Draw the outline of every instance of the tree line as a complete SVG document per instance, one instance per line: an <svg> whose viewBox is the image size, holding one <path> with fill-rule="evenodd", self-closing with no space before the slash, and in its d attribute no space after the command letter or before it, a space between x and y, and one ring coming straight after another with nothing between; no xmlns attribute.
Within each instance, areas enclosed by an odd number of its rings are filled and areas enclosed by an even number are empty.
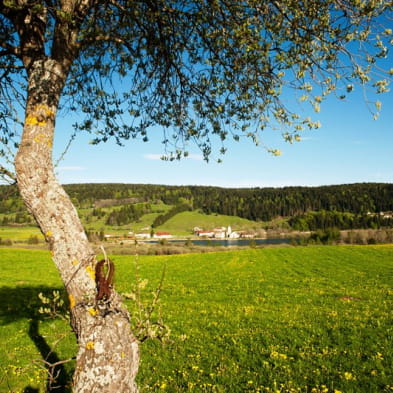
<svg viewBox="0 0 393 393"><path fill-rule="evenodd" d="M94 206L94 202L100 199L117 199L133 197L137 197L146 202L160 201L169 205L176 205L185 201L192 205L193 209L201 209L208 214L212 213L232 215L254 220L267 221L277 217L290 217L305 213L309 211L332 210L357 214L372 213L393 210L393 184L385 183L358 183L354 184L313 187L254 188L226 188L203 186L179 186L128 184L76 184L64 186L67 192L78 206Z"/></svg>
<svg viewBox="0 0 393 393"><path fill-rule="evenodd" d="M125 205L112 211L107 218L107 224L118 225L137 220L149 210L149 203L161 202L175 207L170 213L170 217L178 213L179 206L186 205L188 209L200 210L206 214L220 214L240 217L255 221L269 221L279 217L290 218L289 223L293 229L306 230L313 230L317 228L335 227L344 229L392 226L392 222L378 213L393 211L393 184L383 183L357 183L352 184L312 187L254 188L226 188L203 186L176 186L137 184L76 184L68 185L64 187L78 208L93 208L102 200L113 200L114 204L122 199L137 198L145 203ZM18 214L18 223L25 210L16 192L9 186L0 186L0 214L8 214L7 224L10 219L9 213ZM162 220L167 221L167 217L159 216L153 226L159 226Z"/></svg>
<svg viewBox="0 0 393 393"><path fill-rule="evenodd" d="M313 211L300 215L292 217L288 220L288 223L292 229L302 231L314 231L334 228L342 230L361 229L372 229L389 228L393 227L393 216L376 213L356 214L344 212L320 210L322 211Z"/></svg>
<svg viewBox="0 0 393 393"><path fill-rule="evenodd" d="M162 225L177 214L185 211L189 211L193 209L192 208L188 203L182 203L180 204L175 206L167 212L163 214L158 215L155 219L152 224L152 228L157 228L157 227Z"/></svg>
<svg viewBox="0 0 393 393"><path fill-rule="evenodd" d="M141 204L129 204L121 207L110 212L106 220L106 225L117 226L125 225L132 222L138 221L143 215L151 212L151 205L147 203Z"/></svg>

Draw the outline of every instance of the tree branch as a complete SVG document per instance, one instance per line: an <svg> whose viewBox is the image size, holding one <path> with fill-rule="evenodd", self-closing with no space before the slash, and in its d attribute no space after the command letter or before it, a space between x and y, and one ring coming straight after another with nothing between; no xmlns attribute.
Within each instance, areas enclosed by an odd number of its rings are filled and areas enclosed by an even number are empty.
<svg viewBox="0 0 393 393"><path fill-rule="evenodd" d="M86 16L94 5L97 3L97 0L84 0L80 1L72 0L62 0L60 9L54 16L56 22L54 30L52 52L52 57L64 65L69 66L77 56L78 52L80 49L80 43L78 43L78 34Z"/></svg>
<svg viewBox="0 0 393 393"><path fill-rule="evenodd" d="M4 50L2 51L0 51L0 57L2 56L13 55L19 57L20 57L20 49L19 47L15 47L5 42L1 42L0 45Z"/></svg>
<svg viewBox="0 0 393 393"><path fill-rule="evenodd" d="M19 52L18 57L22 59L24 65L27 70L29 69L33 61L45 57L45 31L47 23L47 8L45 7L35 9L25 1L20 1L17 8L13 8L4 6L4 2L1 3L0 12L11 21L19 37Z"/></svg>
<svg viewBox="0 0 393 393"><path fill-rule="evenodd" d="M6 169L5 167L1 166L0 167L0 177L6 178L10 179L13 183L14 184L16 184L16 175L12 172Z"/></svg>

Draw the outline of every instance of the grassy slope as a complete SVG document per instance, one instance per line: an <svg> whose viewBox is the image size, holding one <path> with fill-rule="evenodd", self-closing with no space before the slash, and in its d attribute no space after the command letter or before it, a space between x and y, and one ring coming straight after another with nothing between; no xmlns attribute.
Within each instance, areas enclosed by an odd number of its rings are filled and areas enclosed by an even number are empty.
<svg viewBox="0 0 393 393"><path fill-rule="evenodd" d="M231 226L234 230L251 229L260 227L257 223L238 217L213 214L209 215L204 214L199 211L186 211L178 214L156 229L168 231L174 234L189 235L193 233L193 227L199 227L208 230L223 226Z"/></svg>
<svg viewBox="0 0 393 393"><path fill-rule="evenodd" d="M43 240L43 237L40 231L37 227L27 227L29 226L14 227L0 226L0 237L3 241L7 239L11 239L12 241L17 243L21 242L25 242L32 236L36 236Z"/></svg>
<svg viewBox="0 0 393 393"><path fill-rule="evenodd" d="M227 226L231 226L233 230L257 230L261 228L262 224L251 221L238 217L212 214L208 215L204 214L199 211L192 211L179 213L161 226L154 229L157 231L167 231L178 236L188 236L192 234L194 227L200 227L206 229L212 229L216 227ZM160 204L158 205L153 205L153 212L142 216L139 222L134 222L126 225L113 227L105 224L106 217L98 219L95 217L91 218L91 209L81 209L79 213L84 226L89 230L98 232L102 230L106 233L121 235L128 234L129 231L140 232L147 232L146 228L150 226L156 217L172 207L168 205ZM36 235L43 242L43 237L38 228L32 227L0 227L0 238L4 239L11 239L13 243L27 242L30 237ZM101 210L110 212L111 208Z"/></svg>
<svg viewBox="0 0 393 393"><path fill-rule="evenodd" d="M147 342L142 347L142 359L139 382L143 392L257 392L372 393L393 391L393 350L391 344L393 329L391 311L393 304L393 246L357 246L351 247L330 247L282 248L206 254L157 257L139 257L140 275L149 279L146 296L156 287L164 264L167 269L161 304L165 322L172 328L172 343L163 347L155 342ZM10 250L2 249L0 259L2 294L0 321L1 352L7 355L1 359L1 368L10 370L5 379L0 375L0 392L7 391L7 383L17 391L29 385L35 387L40 374L38 368L27 365L39 355L27 334L31 315L38 304L36 300L40 287L44 282L48 290L59 287L60 283L47 252ZM135 276L134 257L116 256L117 276L116 284L119 292L128 292ZM40 332L48 334L47 340L53 342L68 329L65 323L45 321L40 323ZM75 344L70 337L56 349L60 357L70 357ZM22 367L18 369L9 368L10 364ZM13 370L21 376L12 375ZM24 367L28 367L27 377Z"/></svg>
<svg viewBox="0 0 393 393"><path fill-rule="evenodd" d="M132 222L126 225L120 226L110 226L106 225L106 217L98 219L93 216L93 220L86 220L86 217L90 215L90 219L91 217L92 208L80 210L79 212L82 221L86 227L92 230L99 231L105 228L106 232L121 234L128 233L129 231L140 232L144 230L143 228L149 227L157 216L166 212L172 208L172 206L161 203L159 204L151 204L152 213L144 214L138 222ZM101 210L109 213L114 210L118 210L123 206L115 206L117 207L102 208Z"/></svg>

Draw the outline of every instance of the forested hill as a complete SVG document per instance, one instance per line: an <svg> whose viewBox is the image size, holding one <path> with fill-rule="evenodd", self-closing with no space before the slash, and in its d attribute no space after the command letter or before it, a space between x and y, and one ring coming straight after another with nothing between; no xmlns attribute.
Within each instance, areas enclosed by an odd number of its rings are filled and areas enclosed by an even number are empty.
<svg viewBox="0 0 393 393"><path fill-rule="evenodd" d="M95 208L144 202L153 202L160 201L168 205L189 204L192 209L199 209L208 214L215 213L241 217L253 220L268 221L277 217L291 217L298 216L311 211L329 211L346 212L363 215L369 212L374 213L393 211L393 184L377 183L360 183L354 184L313 187L255 188L225 188L201 186L179 186L128 184L74 184L64 186L77 208L95 207ZM18 210L23 205L10 186L0 186L0 214Z"/></svg>
<svg viewBox="0 0 393 393"><path fill-rule="evenodd" d="M78 206L91 206L95 204L122 204L128 202L148 202L161 201L169 205L175 205L187 201L195 209L200 209L207 214L214 213L237 216L253 220L270 220L278 216L287 217L298 215L310 211L317 211L321 210L347 212L362 214L369 212L375 213L393 210L393 184L369 183L361 183L357 184L313 187L257 188L226 188L199 186L174 186L130 184L78 184L65 186L67 192Z"/></svg>

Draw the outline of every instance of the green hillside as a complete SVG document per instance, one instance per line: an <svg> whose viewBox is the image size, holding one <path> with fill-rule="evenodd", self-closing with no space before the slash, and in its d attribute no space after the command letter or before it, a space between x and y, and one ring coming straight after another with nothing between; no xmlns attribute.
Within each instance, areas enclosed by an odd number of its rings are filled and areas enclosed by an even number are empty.
<svg viewBox="0 0 393 393"><path fill-rule="evenodd" d="M190 235L195 227L210 229L224 226L226 227L230 226L238 230L257 229L261 229L262 225L249 220L238 217L215 214L207 215L198 210L199 211L189 211L180 213L176 215L161 226L156 229L159 230L164 230L172 233L186 235Z"/></svg>
<svg viewBox="0 0 393 393"><path fill-rule="evenodd" d="M237 229L255 231L270 228L284 228L296 231L314 231L335 228L340 230L393 228L393 184L369 183L316 187L300 187L235 189L199 186L176 186L129 184L80 184L66 185L65 188L77 208L86 230L93 232L110 232L116 234L145 231L154 226L155 231L169 231L176 235L187 235L196 226L208 229L220 226L231 226ZM14 186L0 186L0 226L34 226L34 220L27 212Z"/></svg>

